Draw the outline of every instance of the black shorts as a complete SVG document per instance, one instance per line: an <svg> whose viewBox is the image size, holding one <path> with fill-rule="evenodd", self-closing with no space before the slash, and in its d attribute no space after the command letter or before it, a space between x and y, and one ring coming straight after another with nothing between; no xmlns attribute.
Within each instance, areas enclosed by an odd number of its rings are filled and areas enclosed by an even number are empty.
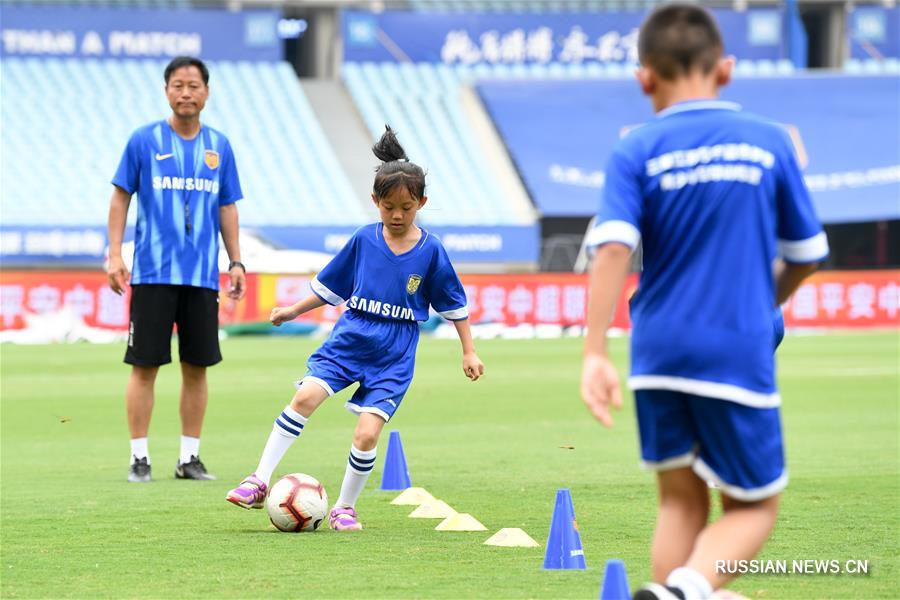
<svg viewBox="0 0 900 600"><path fill-rule="evenodd" d="M158 366L171 362L171 340L173 325L177 324L178 329L180 361L197 366L211 366L221 361L218 333L218 292L211 289L191 286L156 284L139 284L131 287L131 297L128 345L124 359L126 363L138 366Z"/></svg>

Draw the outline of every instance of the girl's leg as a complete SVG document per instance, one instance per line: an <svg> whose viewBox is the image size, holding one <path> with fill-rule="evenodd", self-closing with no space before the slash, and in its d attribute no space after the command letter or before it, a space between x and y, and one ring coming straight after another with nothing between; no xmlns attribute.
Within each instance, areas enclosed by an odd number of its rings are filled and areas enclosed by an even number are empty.
<svg viewBox="0 0 900 600"><path fill-rule="evenodd" d="M254 474L261 480L268 485L274 470L280 462L287 450L300 435L308 419L313 413L328 397L328 392L318 385L312 382L307 382L300 386L290 403L276 419L271 433L261 456L259 464Z"/></svg>
<svg viewBox="0 0 900 600"><path fill-rule="evenodd" d="M376 455L377 443L385 423L384 419L377 415L369 413L362 413L359 417L357 425L339 498L335 505L337 508L354 507L357 500L374 466Z"/></svg>
<svg viewBox="0 0 900 600"><path fill-rule="evenodd" d="M270 480L275 469L289 448L300 435L309 417L328 396L328 391L313 382L307 382L300 386L289 405L276 417L274 425L260 458L260 462L253 474L244 479L238 487L230 491L226 497L228 501L244 508L262 508Z"/></svg>
<svg viewBox="0 0 900 600"><path fill-rule="evenodd" d="M695 474L690 467L657 472L659 495L659 509L657 523L652 546L652 561L653 579L658 582L665 582L669 574L676 568L685 564L693 551L697 538L707 523L710 507L709 493L707 484Z"/></svg>
<svg viewBox="0 0 900 600"><path fill-rule="evenodd" d="M362 527L357 517L354 507L359 496L363 489L374 466L376 455L376 446L385 422L383 418L377 415L363 412L359 417L339 497L330 515L330 526L334 529L340 531L359 531Z"/></svg>

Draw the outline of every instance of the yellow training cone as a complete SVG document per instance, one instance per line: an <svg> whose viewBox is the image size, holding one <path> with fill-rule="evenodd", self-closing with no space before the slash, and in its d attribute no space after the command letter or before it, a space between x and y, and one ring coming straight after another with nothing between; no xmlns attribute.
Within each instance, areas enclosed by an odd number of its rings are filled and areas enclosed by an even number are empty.
<svg viewBox="0 0 900 600"><path fill-rule="evenodd" d="M512 547L539 547L539 544L520 528L503 528L483 543L486 545Z"/></svg>
<svg viewBox="0 0 900 600"><path fill-rule="evenodd" d="M449 516L434 528L439 531L484 531L488 529L476 519L469 514L462 513Z"/></svg>
<svg viewBox="0 0 900 600"><path fill-rule="evenodd" d="M433 500L422 504L407 516L411 518L428 518L435 519L437 518L444 519L456 514L456 511L444 502L440 500Z"/></svg>
<svg viewBox="0 0 900 600"><path fill-rule="evenodd" d="M412 505L417 506L427 502L434 502L435 498L423 488L413 487L405 490L390 503L393 505Z"/></svg>

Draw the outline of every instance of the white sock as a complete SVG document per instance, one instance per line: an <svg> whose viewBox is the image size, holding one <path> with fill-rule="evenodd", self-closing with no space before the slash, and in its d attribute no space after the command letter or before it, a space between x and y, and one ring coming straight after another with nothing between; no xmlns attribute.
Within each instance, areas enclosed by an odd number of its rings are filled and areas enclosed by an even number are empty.
<svg viewBox="0 0 900 600"><path fill-rule="evenodd" d="M679 567L672 571L666 580L666 585L679 588L685 595L686 600L706 600L712 595L713 591L712 586L702 574L695 570L687 567Z"/></svg>
<svg viewBox="0 0 900 600"><path fill-rule="evenodd" d="M341 508L354 507L357 500L365 485L374 465L377 452L377 448L363 452L352 445L338 501L335 506Z"/></svg>
<svg viewBox="0 0 900 600"><path fill-rule="evenodd" d="M295 411L288 405L276 419L271 433L263 451L259 464L255 472L256 476L268 485L275 469L291 445L301 434L308 419Z"/></svg>
<svg viewBox="0 0 900 600"><path fill-rule="evenodd" d="M186 464L190 462L192 457L199 457L199 452L200 438L187 436L181 435L180 464Z"/></svg>
<svg viewBox="0 0 900 600"><path fill-rule="evenodd" d="M147 436L142 438L133 438L130 440L131 452L130 464L134 464L137 459L147 458L148 465L150 463L150 459L148 449L148 440Z"/></svg>

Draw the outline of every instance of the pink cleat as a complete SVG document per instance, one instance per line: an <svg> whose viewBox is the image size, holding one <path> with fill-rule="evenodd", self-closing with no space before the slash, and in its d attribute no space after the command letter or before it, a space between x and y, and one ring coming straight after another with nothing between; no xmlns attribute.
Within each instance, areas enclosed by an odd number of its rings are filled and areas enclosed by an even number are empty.
<svg viewBox="0 0 900 600"><path fill-rule="evenodd" d="M329 523L330 527L336 531L358 531L362 529L362 525L359 521L356 513L354 509L350 507L340 508L336 507L331 510L330 514Z"/></svg>
<svg viewBox="0 0 900 600"><path fill-rule="evenodd" d="M263 508L268 490L267 485L254 474L251 474L242 481L239 486L231 490L226 496L226 500L236 505L246 509L259 509Z"/></svg>

